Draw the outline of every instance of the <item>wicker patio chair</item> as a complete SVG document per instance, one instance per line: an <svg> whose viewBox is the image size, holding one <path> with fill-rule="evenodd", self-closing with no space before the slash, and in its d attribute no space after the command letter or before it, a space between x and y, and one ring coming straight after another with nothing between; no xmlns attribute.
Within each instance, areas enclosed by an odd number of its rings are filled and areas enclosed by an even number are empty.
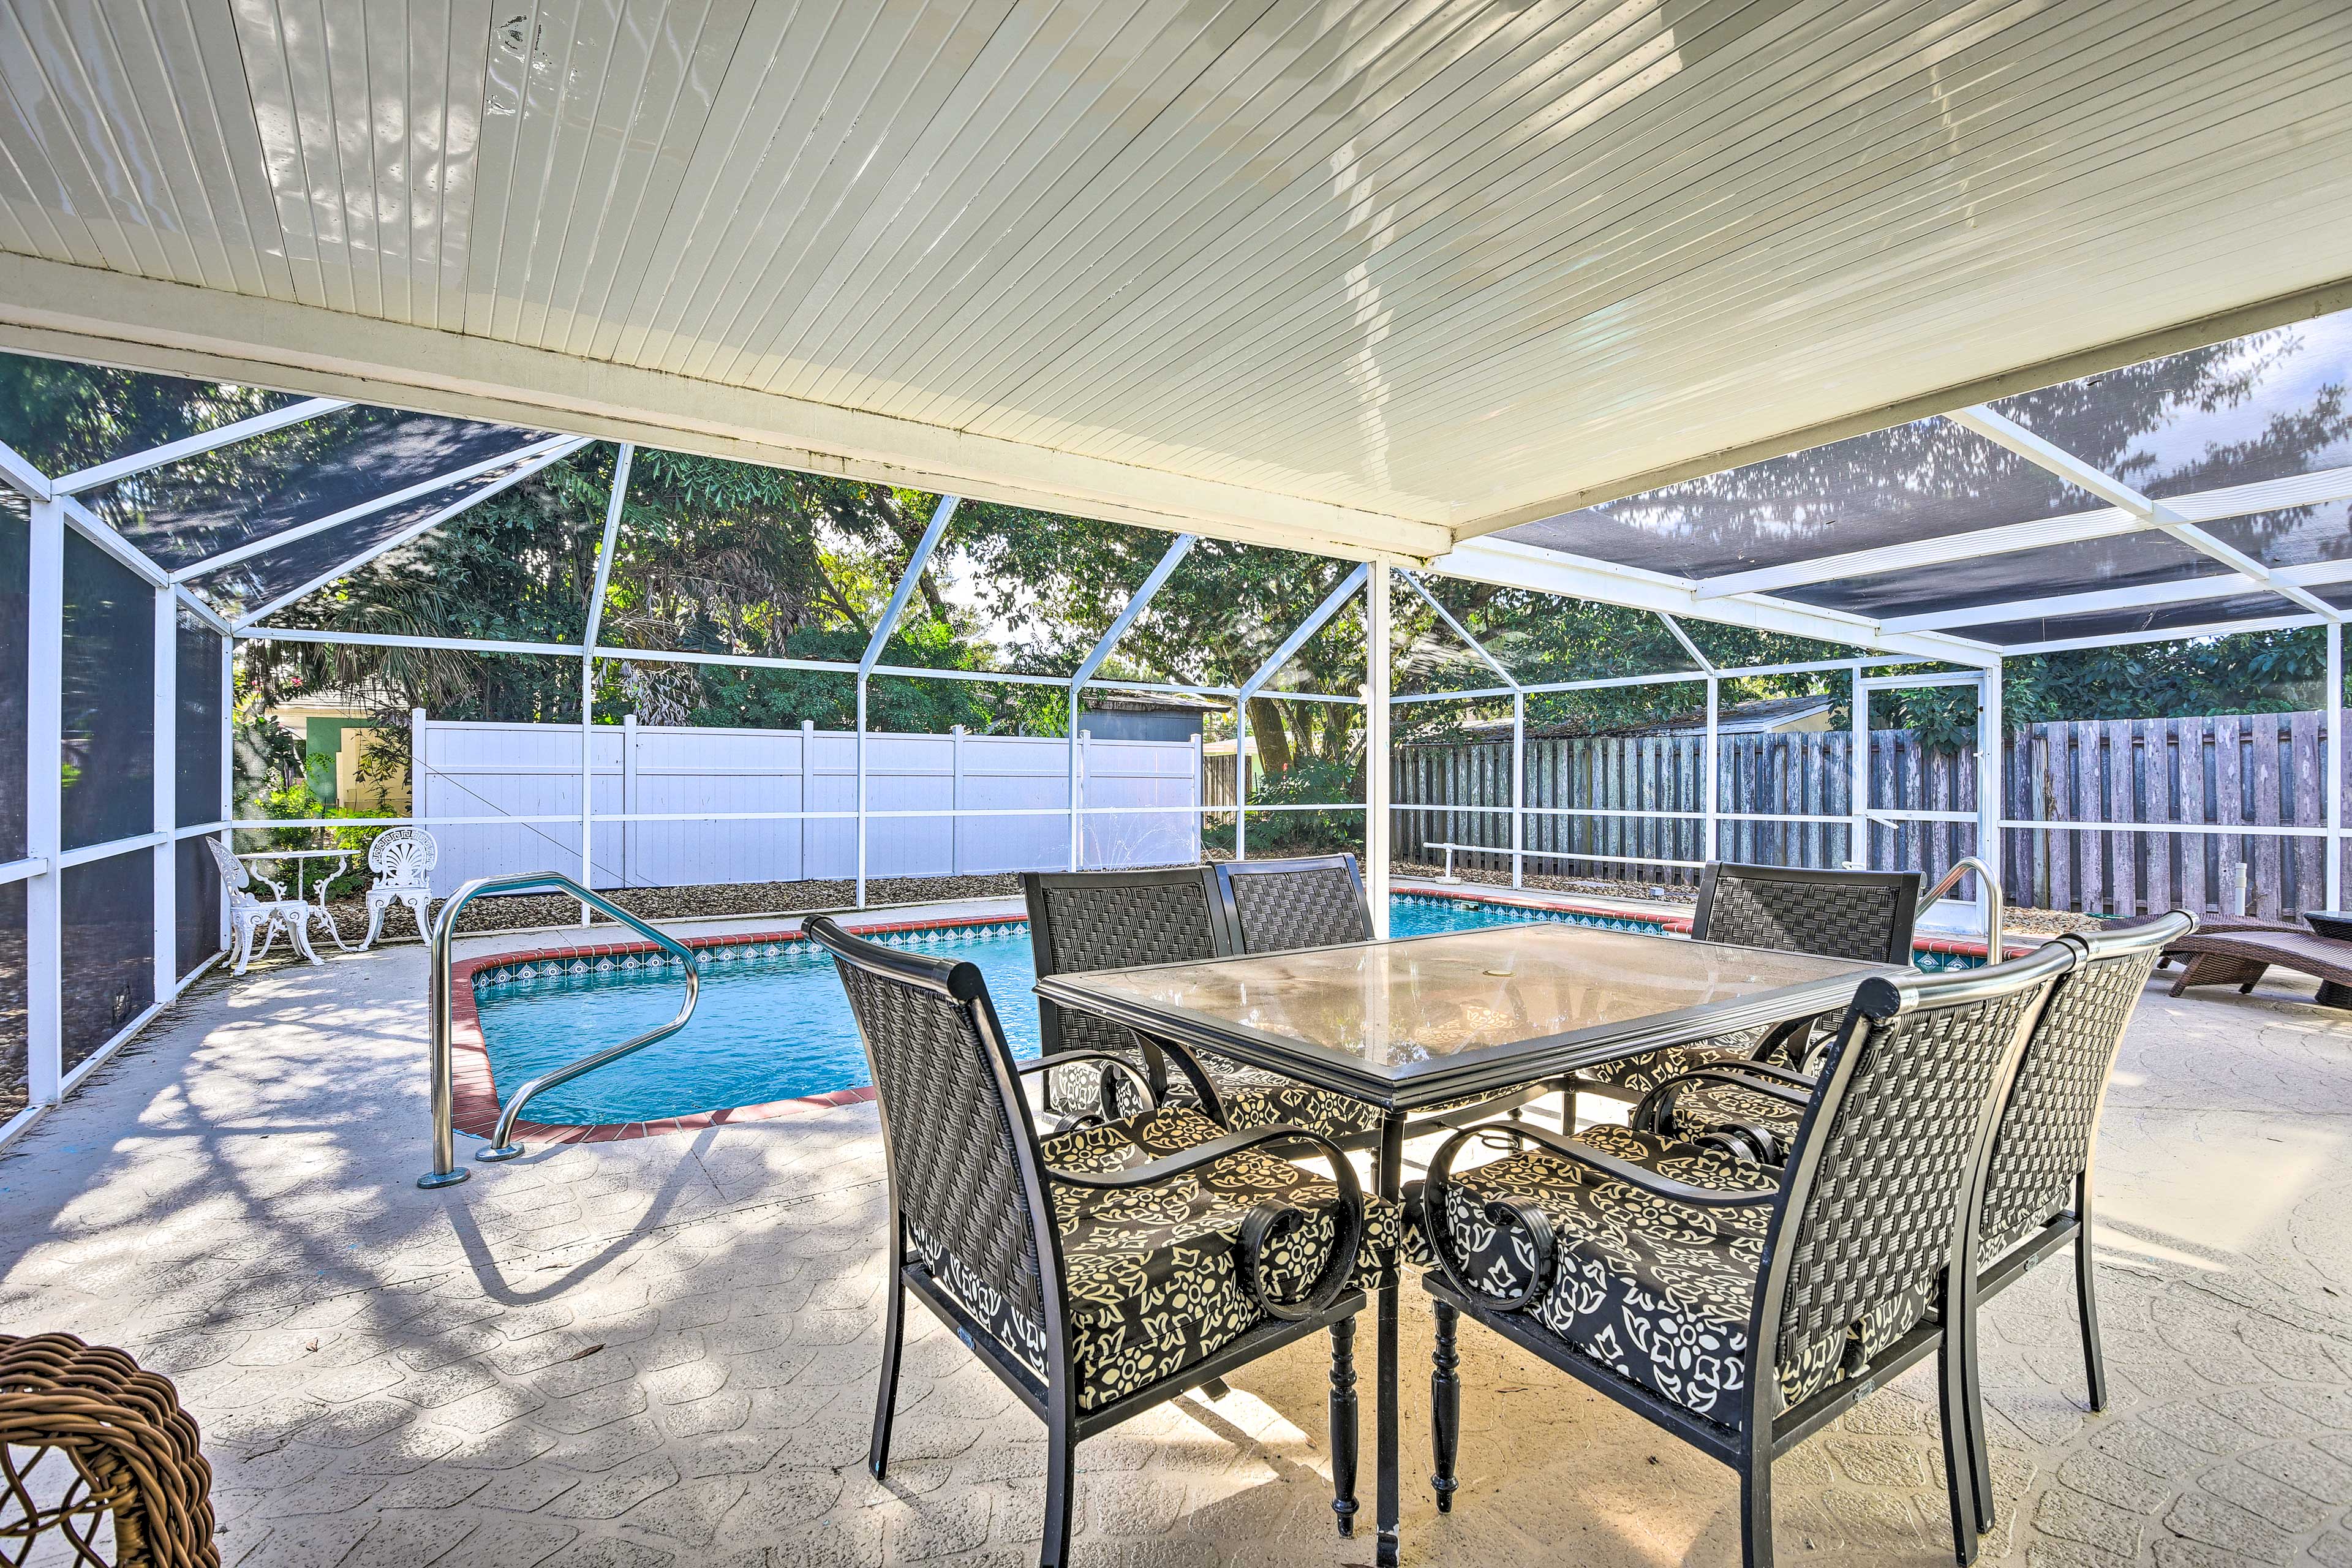
<svg viewBox="0 0 2352 1568"><path fill-rule="evenodd" d="M1301 1127L1229 1131L1190 1105L1148 1109L1136 1118L1040 1139L1019 1083L1049 1063L1015 1064L978 967L861 941L817 916L806 932L834 956L874 1073L889 1175L889 1241L898 1276L889 1293L869 1468L878 1479L887 1468L908 1294L929 1306L1048 1429L1041 1565L1058 1568L1067 1561L1075 1445L1190 1389L1210 1384L1276 1349L1327 1328L1333 1342L1330 1410L1335 1506L1344 1534L1356 1510L1354 1318L1366 1300L1356 1281L1400 1240L1395 1205L1365 1197L1344 1153ZM1312 1149L1330 1171L1327 1181L1266 1152L1268 1145Z"/></svg>
<svg viewBox="0 0 2352 1568"><path fill-rule="evenodd" d="M1692 933L1693 940L1882 963L1909 963L1920 890L1918 873L1827 870L1711 862L1704 869ZM1563 1080L1563 1129L1573 1131L1580 1092L1633 1104L1665 1079L1713 1065L1780 1056L1793 1040L1825 1046L1821 1032L1801 1026L1660 1048L1582 1070ZM1801 1067L1807 1051L1801 1047L1790 1066Z"/></svg>
<svg viewBox="0 0 2352 1568"><path fill-rule="evenodd" d="M1423 1230L1440 1268L1423 1279L1437 1302L1433 1428L1439 1506L1451 1507L1459 1426L1458 1313L1480 1322L1734 1468L1741 1475L1743 1563L1763 1568L1772 1562L1770 1463L1887 1381L1934 1352L1939 1359L1948 1495L1958 1561L1972 1563L1978 1549L1965 1398L1973 1336L1947 1331L1953 1280L1965 1280L1996 1107L2009 1091L2028 1032L2078 950L2055 943L1993 969L1865 979L1826 1052L1821 1085L1780 1175L1707 1149L1611 1126L1566 1139L1506 1121L1463 1131L1439 1147L1421 1196ZM1452 1162L1473 1139L1509 1152L1456 1177Z"/></svg>
<svg viewBox="0 0 2352 1568"><path fill-rule="evenodd" d="M1212 868L1194 866L1140 870L1022 874L1037 975L1209 960L1239 951ZM1141 1059L1157 1094L1196 1099L1210 1117L1235 1129L1296 1124L1342 1145L1377 1133L1379 1113L1360 1101L1214 1054L1176 1059L1200 1072L1202 1081L1171 1081L1160 1045L1115 1023L1039 1001L1043 1054L1066 1059L1069 1050L1083 1049ZM1139 1107L1125 1078L1056 1070L1050 1083L1050 1104L1063 1111L1092 1108L1097 1095L1117 1097L1101 1108L1108 1117L1132 1114ZM1344 940L1366 940L1370 933L1367 915L1359 934Z"/></svg>
<svg viewBox="0 0 2352 1568"><path fill-rule="evenodd" d="M2071 1246L2090 1408L2103 1412L2108 1404L2090 1242L2094 1197L2094 1159L2100 1113L2119 1046L2162 950L2196 931L2196 917L2178 910L2135 928L2086 930L2057 939L2078 952L2076 965L2061 980L2032 1038L1994 1135L1975 1251L1975 1305L1979 1308L2046 1257ZM1968 1405L1979 1523L1990 1531L1995 1521L1977 1362L1968 1357Z"/></svg>
<svg viewBox="0 0 2352 1568"><path fill-rule="evenodd" d="M1354 855L1335 855L1218 863L1213 867L1215 889L1236 951L1250 953L1274 952L1371 941L1374 936L1369 904Z"/></svg>
<svg viewBox="0 0 2352 1568"><path fill-rule="evenodd" d="M56 1562L100 1568L217 1568L208 1464L201 1453L196 1425L180 1407L173 1384L162 1375L143 1370L119 1350L89 1345L69 1333L0 1337L0 1563Z"/></svg>

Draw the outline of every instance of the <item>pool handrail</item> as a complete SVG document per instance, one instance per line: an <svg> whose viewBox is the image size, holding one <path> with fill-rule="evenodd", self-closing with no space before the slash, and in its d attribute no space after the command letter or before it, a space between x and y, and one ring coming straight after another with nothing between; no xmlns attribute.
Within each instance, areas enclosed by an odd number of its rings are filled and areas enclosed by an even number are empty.
<svg viewBox="0 0 2352 1568"><path fill-rule="evenodd" d="M476 1153L477 1161L492 1162L514 1158L525 1150L509 1140L521 1109L538 1094L675 1034L690 1020L699 995L698 961L690 947L561 872L539 871L475 879L457 889L437 913L430 941L428 1007L432 1025L429 1063L433 1167L416 1184L428 1189L457 1184L471 1175L455 1161L453 1028L451 946L460 911L478 896L541 888L561 890L634 930L680 961L686 983L685 1001L677 1016L663 1026L536 1077L520 1086L501 1109L488 1147Z"/></svg>

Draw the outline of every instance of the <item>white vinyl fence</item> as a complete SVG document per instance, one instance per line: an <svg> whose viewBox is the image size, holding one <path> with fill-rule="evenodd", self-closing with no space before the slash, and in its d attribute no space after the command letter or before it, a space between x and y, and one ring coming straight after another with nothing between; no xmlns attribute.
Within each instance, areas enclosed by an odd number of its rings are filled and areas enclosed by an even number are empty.
<svg viewBox="0 0 2352 1568"><path fill-rule="evenodd" d="M590 731L593 886L601 889L854 878L858 852L856 732L648 727L631 720ZM867 734L867 876L927 877L1066 868L1072 848L1069 743L1066 739L970 735L960 730L945 735ZM475 877L550 868L579 872L583 775L579 726L423 721L415 728L415 807L442 844L435 887L446 890ZM1086 736L1078 745L1079 865L1092 869L1181 862L1201 858L1198 743L1098 740Z"/></svg>

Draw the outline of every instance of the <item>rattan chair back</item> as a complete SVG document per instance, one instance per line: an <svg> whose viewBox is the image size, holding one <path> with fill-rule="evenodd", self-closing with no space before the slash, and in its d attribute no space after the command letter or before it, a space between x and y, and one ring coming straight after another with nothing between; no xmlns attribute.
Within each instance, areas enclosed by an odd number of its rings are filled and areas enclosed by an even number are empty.
<svg viewBox="0 0 2352 1568"><path fill-rule="evenodd" d="M1129 871L1022 874L1036 973L1041 977L1160 963L1202 961L1230 952L1210 872L1204 865ZM1041 1043L1045 1055L1079 1049L1132 1053L1134 1039L1126 1028L1086 1012L1064 1009L1040 1000Z"/></svg>
<svg viewBox="0 0 2352 1568"><path fill-rule="evenodd" d="M1937 1304L1937 1283L1957 1258L1966 1205L1978 1189L1996 1108L2011 1086L2026 1038L2058 979L2077 959L2074 949L2053 943L2021 960L1985 969L1865 980L1829 1052L1820 1088L1794 1140L1759 1312L1759 1344L1775 1345L1775 1363L1793 1402L1828 1385L1915 1326Z"/></svg>
<svg viewBox="0 0 2352 1568"><path fill-rule="evenodd" d="M2014 1241L2021 1231L2074 1201L2075 1182L2090 1166L2104 1096L2122 1037L2164 947L2192 932L2196 923L2189 914L2176 911L2144 923L2068 934L2058 939L2079 953L2075 966L2060 980L2030 1039L1997 1130L1986 1179L1980 1234L1998 1248Z"/></svg>
<svg viewBox="0 0 2352 1568"><path fill-rule="evenodd" d="M0 1561L58 1563L86 1568L218 1568L208 1464L201 1453L196 1424L181 1409L173 1384L160 1374L142 1370L121 1351L88 1344L69 1333L48 1333L18 1338L0 1335Z"/></svg>
<svg viewBox="0 0 2352 1568"><path fill-rule="evenodd" d="M1920 894L1918 872L1847 871L1710 862L1704 869L1692 935L1696 940L1873 962L1909 963Z"/></svg>
<svg viewBox="0 0 2352 1568"><path fill-rule="evenodd" d="M836 964L874 1075L895 1210L912 1249L966 1301L1003 1300L1022 1323L1045 1325L1051 1230L1041 1224L1042 1156L1024 1108L1012 1057L980 971L971 963L926 956L857 938L821 915L806 921L806 934L830 952Z"/></svg>
<svg viewBox="0 0 2352 1568"><path fill-rule="evenodd" d="M1373 934L1369 905L1354 855L1338 855L1219 863L1213 876L1226 922L1240 952L1265 953L1371 941Z"/></svg>

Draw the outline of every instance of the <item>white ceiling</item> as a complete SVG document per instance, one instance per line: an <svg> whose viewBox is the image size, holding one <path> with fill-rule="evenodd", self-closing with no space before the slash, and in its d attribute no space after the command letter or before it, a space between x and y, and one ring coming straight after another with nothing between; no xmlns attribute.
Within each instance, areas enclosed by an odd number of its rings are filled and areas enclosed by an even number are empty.
<svg viewBox="0 0 2352 1568"><path fill-rule="evenodd" d="M0 0L0 343L822 466L1107 516L1327 548L1436 555L1453 540L1912 409L1990 378L2117 345L2336 282L2352 271L2352 8L2336 0L2096 4L1822 0L1360 4L801 0Z"/></svg>

